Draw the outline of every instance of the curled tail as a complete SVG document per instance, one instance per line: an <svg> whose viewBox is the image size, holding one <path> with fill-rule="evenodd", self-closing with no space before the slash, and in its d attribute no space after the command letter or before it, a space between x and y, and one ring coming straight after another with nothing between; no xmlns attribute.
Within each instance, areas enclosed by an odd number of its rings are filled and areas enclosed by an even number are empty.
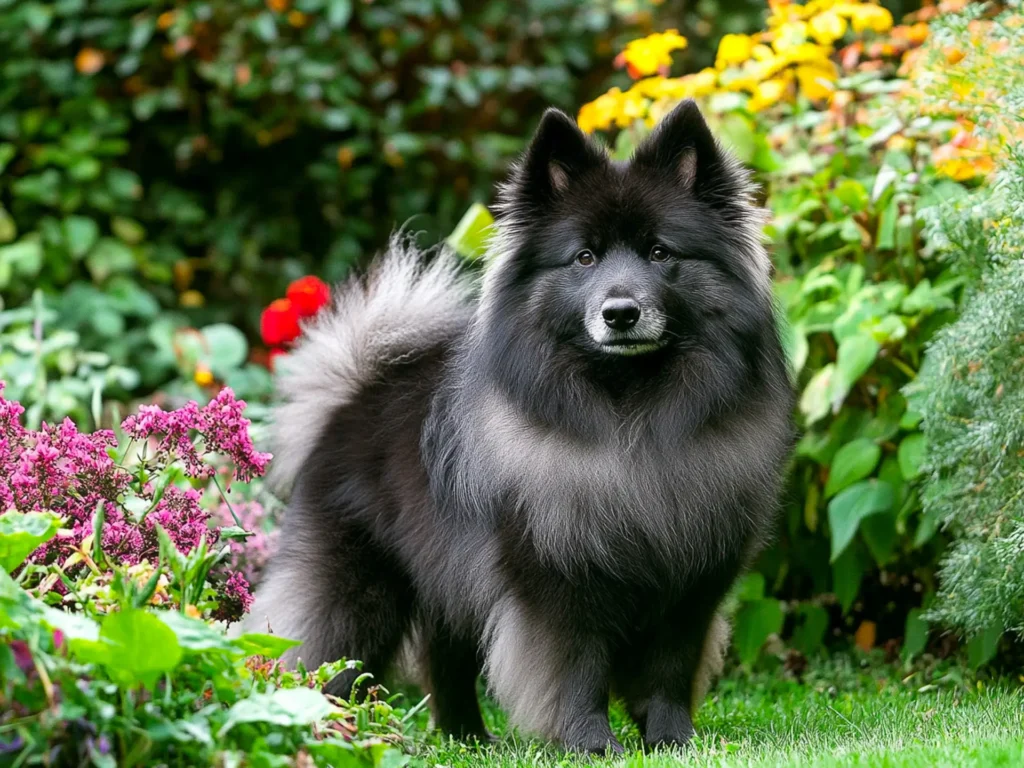
<svg viewBox="0 0 1024 768"><path fill-rule="evenodd" d="M335 288L331 303L304 330L296 349L281 362L277 385L279 405L275 408L272 435L273 460L268 479L273 487L286 492L319 440L332 412L356 399L362 387L379 377L389 364L410 359L454 337L462 328L472 304L473 285L453 253L441 250L430 260L403 236L396 234L365 275L353 276Z"/></svg>

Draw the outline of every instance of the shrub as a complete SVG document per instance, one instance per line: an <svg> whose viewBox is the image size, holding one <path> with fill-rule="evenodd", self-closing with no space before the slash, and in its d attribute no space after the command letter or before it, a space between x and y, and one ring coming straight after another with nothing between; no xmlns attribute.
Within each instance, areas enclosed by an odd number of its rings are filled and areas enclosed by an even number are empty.
<svg viewBox="0 0 1024 768"><path fill-rule="evenodd" d="M71 421L30 431L20 423L23 407L0 396L0 510L0 586L0 754L16 753L24 764L123 766L228 764L244 759L256 765L285 764L284 757L310 765L401 765L402 714L382 698L353 703L325 697L316 690L347 665L343 660L311 673L303 668L287 671L272 660L296 642L268 635L248 634L229 640L217 625L238 619L252 601L246 578L233 565L258 569L263 545L242 546L249 533L238 525L258 523L260 509L247 504L236 516L223 493L221 480L249 480L262 473L269 457L254 450L239 401L225 388L205 407L194 403L171 413L148 405L124 421L121 450L112 431L79 432ZM230 519L212 517L200 501L199 488L211 480Z"/></svg>
<svg viewBox="0 0 1024 768"><path fill-rule="evenodd" d="M1024 337L1024 160L1024 85L1019 74L1024 51L1020 33L1024 18L1017 7L989 20L978 9L945 21L926 53L932 65L919 76L920 103L928 112L971 123L961 144L969 153L962 161L998 166L994 184L936 210L928 230L932 240L943 245L943 256L969 283L960 319L942 331L928 350L925 367L910 393L920 400L927 446L924 509L929 519L948 528L957 536L940 569L941 588L930 613L931 617L972 637L971 650L978 662L991 656L1004 629L1024 635L1024 375L1019 350ZM935 63L957 59L957 69L943 68Z"/></svg>
<svg viewBox="0 0 1024 768"><path fill-rule="evenodd" d="M927 20L964 4L955 1L911 15L897 26L889 10L873 2L827 2L771 4L765 31L750 36L733 34L721 39L714 67L671 78L657 69L669 38L651 36L624 51L636 81L627 90L613 89L580 109L579 120L586 130L615 131L615 152L625 155L644 132L683 97L698 97L719 135L757 175L771 219L767 228L777 266L776 293L788 325L784 332L794 380L800 392L798 418L804 433L797 447L779 540L758 563L757 573L737 587L740 605L735 643L745 661L752 661L769 634L786 631L798 649L808 653L820 648L831 629L845 629L862 648L906 638L906 654L921 652L926 639L919 608L935 590L934 569L946 540L922 511L918 488L924 443L919 413L900 392L917 374L926 344L954 315L964 278L934 256L934 245L921 233L925 212L939 201L964 196L967 186L985 180L985 164L965 161L967 149L956 143L963 127L936 116L907 115L908 78L927 64L916 52L930 34Z"/></svg>

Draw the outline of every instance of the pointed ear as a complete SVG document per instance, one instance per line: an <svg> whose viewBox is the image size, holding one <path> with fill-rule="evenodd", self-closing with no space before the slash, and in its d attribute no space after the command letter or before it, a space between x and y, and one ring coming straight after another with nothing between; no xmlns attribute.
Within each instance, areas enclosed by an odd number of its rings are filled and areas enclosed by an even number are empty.
<svg viewBox="0 0 1024 768"><path fill-rule="evenodd" d="M607 160L604 151L587 137L570 117L557 109L549 108L545 113L506 190L512 203L542 206L549 203L563 193L572 181L588 170L605 164Z"/></svg>
<svg viewBox="0 0 1024 768"><path fill-rule="evenodd" d="M735 172L734 164L718 145L695 102L691 99L686 99L665 116L651 133L635 150L632 160L633 166L675 174L681 188L699 197L709 189L709 180L719 184L730 179L721 179L721 175L732 176Z"/></svg>

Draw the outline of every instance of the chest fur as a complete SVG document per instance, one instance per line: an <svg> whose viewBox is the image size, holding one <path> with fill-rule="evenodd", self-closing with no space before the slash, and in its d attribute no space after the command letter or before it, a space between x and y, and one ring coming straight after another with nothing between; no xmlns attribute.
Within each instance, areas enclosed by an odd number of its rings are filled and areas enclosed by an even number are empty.
<svg viewBox="0 0 1024 768"><path fill-rule="evenodd" d="M494 396L479 410L470 453L475 478L486 478L475 490L493 500L500 499L501 514L516 516L518 526L527 528L539 558L569 571L586 562L614 573L634 559L660 564L671 571L679 567L689 571L737 556L765 524L778 473L757 422L738 423L713 429L667 444L643 429L625 424L602 440L582 442L528 423L505 401Z"/></svg>

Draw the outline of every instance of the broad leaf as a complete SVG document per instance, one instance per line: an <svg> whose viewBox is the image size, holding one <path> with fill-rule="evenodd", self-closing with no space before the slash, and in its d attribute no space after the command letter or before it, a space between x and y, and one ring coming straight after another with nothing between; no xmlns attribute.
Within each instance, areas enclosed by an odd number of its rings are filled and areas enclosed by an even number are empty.
<svg viewBox="0 0 1024 768"><path fill-rule="evenodd" d="M742 603L735 617L734 642L741 662L750 665L756 660L765 641L772 635L781 631L784 620L784 614L780 601L766 598Z"/></svg>
<svg viewBox="0 0 1024 768"><path fill-rule="evenodd" d="M218 738L223 738L225 734L235 726L242 723L263 723L285 727L310 725L330 714L334 709L328 700L318 691L307 688L280 689L268 694L257 693L234 704L228 712L226 721L218 733Z"/></svg>
<svg viewBox="0 0 1024 768"><path fill-rule="evenodd" d="M923 610L919 608L913 608L908 613L905 624L905 632L902 653L904 660L910 660L923 652L927 644L929 629L929 625L923 617Z"/></svg>
<svg viewBox="0 0 1024 768"><path fill-rule="evenodd" d="M848 547L846 551L832 563L833 590L844 614L850 610L857 595L865 570L864 563L856 547Z"/></svg>
<svg viewBox="0 0 1024 768"><path fill-rule="evenodd" d="M830 469L828 481L825 488L825 497L829 498L858 481L870 475L877 465L881 456L881 448L872 441L866 438L859 438L848 443L840 448L833 458Z"/></svg>
<svg viewBox="0 0 1024 768"><path fill-rule="evenodd" d="M154 614L141 610L131 609L108 615L103 621L100 632L100 641L108 646L107 657L103 662L113 678L129 681L139 681L151 687L159 676L174 669L182 658L182 650L174 631Z"/></svg>
<svg viewBox="0 0 1024 768"><path fill-rule="evenodd" d="M279 657L289 649L301 645L301 641L286 638L274 635L255 633L246 633L234 640L235 645L246 655L257 655L275 659Z"/></svg>
<svg viewBox="0 0 1024 768"><path fill-rule="evenodd" d="M898 449L897 456L901 472L905 479L911 480L917 477L924 462L926 451L925 437L923 433L915 433L909 435L902 440Z"/></svg>
<svg viewBox="0 0 1024 768"><path fill-rule="evenodd" d="M47 512L33 512L23 513L12 510L0 515L0 567L9 572L18 567L35 549L55 536L60 526L60 519L57 515Z"/></svg>
<svg viewBox="0 0 1024 768"><path fill-rule="evenodd" d="M894 494L892 488L888 483L872 479L859 482L847 488L837 495L829 504L828 510L831 533L831 562L835 562L852 541L862 520L871 515L891 510L894 502Z"/></svg>
<svg viewBox="0 0 1024 768"><path fill-rule="evenodd" d="M823 607L810 603L806 603L799 606L796 613L798 622L793 634L792 643L794 647L806 656L812 655L822 647L829 623L828 613Z"/></svg>
<svg viewBox="0 0 1024 768"><path fill-rule="evenodd" d="M460 255L470 260L480 258L484 253L493 230L494 218L484 204L476 203L469 208L447 240L448 245Z"/></svg>

